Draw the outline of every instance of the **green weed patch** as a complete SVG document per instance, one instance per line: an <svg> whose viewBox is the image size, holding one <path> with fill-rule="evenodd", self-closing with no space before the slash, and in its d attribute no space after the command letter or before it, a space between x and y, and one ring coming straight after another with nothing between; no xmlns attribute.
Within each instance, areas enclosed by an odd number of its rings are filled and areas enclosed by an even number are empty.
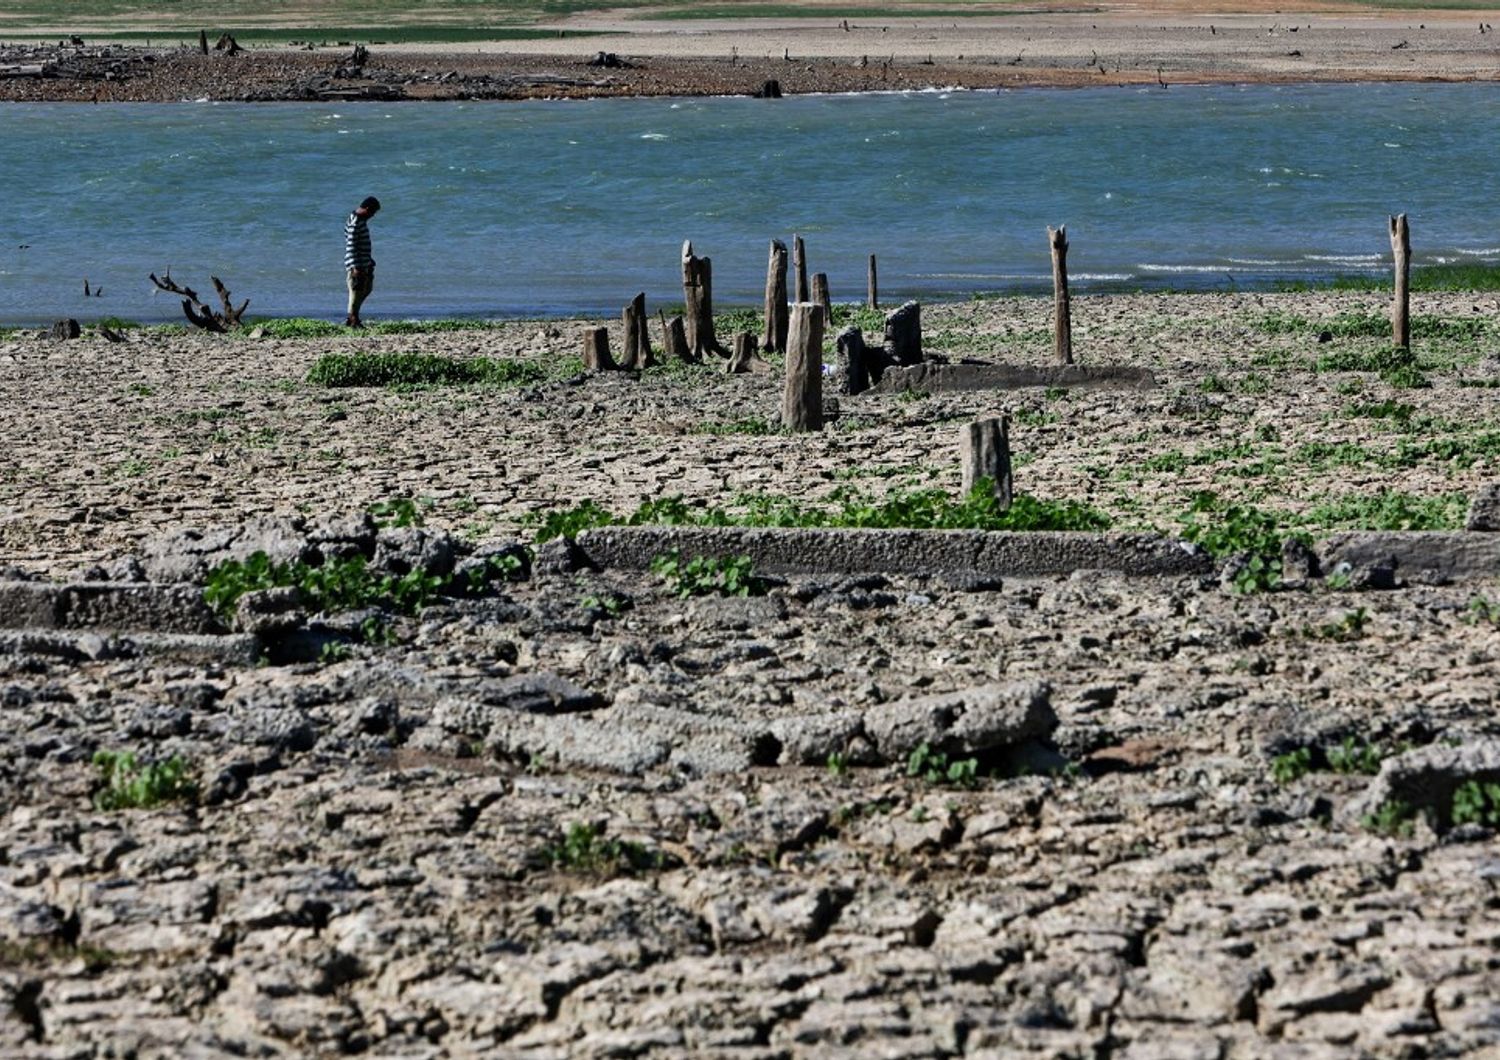
<svg viewBox="0 0 1500 1060"><path fill-rule="evenodd" d="M848 489L837 495L836 507L811 506L784 496L748 495L740 497L733 509L688 506L678 495L645 503L628 517L618 517L589 499L575 507L534 517L538 543L557 536L571 537L589 528L611 525L658 525L897 529L969 529L1003 531L1095 531L1109 528L1109 516L1085 504L1042 500L1021 493L1015 496L1010 508L1002 510L987 481L981 481L967 497L956 501L940 489L909 491L873 498Z"/></svg>
<svg viewBox="0 0 1500 1060"><path fill-rule="evenodd" d="M101 750L95 753L91 761L100 774L103 786L93 797L93 806L103 811L153 807L169 801L191 801L196 798L197 788L187 762L178 755L157 763L140 763L134 753Z"/></svg>
<svg viewBox="0 0 1500 1060"><path fill-rule="evenodd" d="M331 353L321 356L309 371L307 381L312 384L331 388L360 387L467 385L471 384L516 385L540 382L546 375L545 368L534 362L482 358L460 359L437 355L413 353L341 354Z"/></svg>

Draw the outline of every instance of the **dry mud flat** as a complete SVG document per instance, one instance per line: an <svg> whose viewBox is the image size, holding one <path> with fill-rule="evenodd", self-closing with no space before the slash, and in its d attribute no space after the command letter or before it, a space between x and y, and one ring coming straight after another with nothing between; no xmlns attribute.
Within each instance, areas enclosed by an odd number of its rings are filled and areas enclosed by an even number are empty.
<svg viewBox="0 0 1500 1060"><path fill-rule="evenodd" d="M451 45L371 43L366 57L356 62L351 42L318 47L270 46L201 56L195 48L107 44L83 38L84 44L0 44L0 100L161 101L197 100L490 99L751 94L775 79L784 93L896 91L957 87L1095 86L1219 82L1494 80L1500 45L1485 11L1315 15L1268 11L1244 14L1103 11L1080 14L1032 12L1000 18L657 21L584 16L559 24L557 38ZM624 61L605 68L589 63L605 52Z"/></svg>
<svg viewBox="0 0 1500 1060"><path fill-rule="evenodd" d="M1135 579L1091 570L1045 578L785 577L765 597L683 600L648 573L570 569L550 548L525 578L394 621L388 635L308 663L259 663L256 642L177 628L0 632L0 1052L6 1055L785 1056L1477 1056L1500 1047L1500 853L1491 828L1452 824L1446 800L1456 776L1500 777L1498 581L1395 578L1395 589L1359 591L1326 579L1244 597L1207 574ZM413 563L452 547L497 555L528 535L524 515L590 498L621 513L664 493L722 506L744 491L819 499L849 485L868 493L957 484L957 426L1008 409L1021 490L1099 506L1121 527L1173 527L1196 489L1301 513L1349 496L1473 494L1495 477L1496 308L1492 296L1419 296L1417 345L1431 389L1395 389L1371 372L1312 368L1318 357L1378 350L1378 338L1319 334L1382 307L1375 295L1080 297L1074 331L1081 360L1151 367L1158 390L857 395L819 436L762 435L779 402L774 381L679 367L581 378L560 362L577 351L579 324L559 321L444 334L256 341L132 332L125 343L0 338L7 402L0 540L13 577L137 578L193 565L182 531L246 526L271 548L357 546ZM546 376L523 386L328 390L304 382L320 354L380 348L540 362ZM929 352L1045 364L1047 303L1008 300L923 308ZM189 761L201 788L196 803L107 812L93 808L100 748ZM910 749L924 742L976 763L973 785L906 775ZM424 499L425 528L373 532L364 509L399 495ZM1386 835L1361 820L1399 794L1438 811ZM1389 756L1379 777L1331 769L1344 740ZM1275 777L1274 760L1311 749L1306 775Z"/></svg>

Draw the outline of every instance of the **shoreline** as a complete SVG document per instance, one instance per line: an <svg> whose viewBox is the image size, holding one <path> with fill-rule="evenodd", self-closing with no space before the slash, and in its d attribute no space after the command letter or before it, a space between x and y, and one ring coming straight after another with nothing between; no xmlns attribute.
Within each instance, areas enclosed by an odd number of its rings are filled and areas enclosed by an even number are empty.
<svg viewBox="0 0 1500 1060"><path fill-rule="evenodd" d="M1 29L0 101L56 102L303 101L511 100L516 99L752 95L774 80L783 94L1159 85L1408 82L1493 82L1500 78L1500 39L1487 28L1492 12L1387 12L1364 15L1231 14L1157 15L1105 11L1085 14L1035 14L953 20L903 19L813 25L774 20L618 22L595 17L557 23L558 40L503 40L446 46L373 43L358 57L351 42L336 46L254 46L235 54L132 44L4 44Z"/></svg>

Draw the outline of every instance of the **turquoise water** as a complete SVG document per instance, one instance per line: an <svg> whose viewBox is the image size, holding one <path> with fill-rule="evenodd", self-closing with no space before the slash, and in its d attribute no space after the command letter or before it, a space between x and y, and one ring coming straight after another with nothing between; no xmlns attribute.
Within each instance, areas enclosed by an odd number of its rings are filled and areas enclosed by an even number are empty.
<svg viewBox="0 0 1500 1060"><path fill-rule="evenodd" d="M259 314L342 317L342 219L364 194L378 194L386 208L372 225L378 270L369 316L504 315L615 311L642 289L653 307L680 300L679 252L684 237L712 259L719 306L759 302L769 238L803 234L812 271L828 272L835 301L863 297L866 255L877 253L884 301L1046 287L1050 276L1045 226L1068 224L1071 272L1078 287L1219 288L1385 268L1387 213L1408 211L1416 262L1500 260L1500 85L1190 87L741 99L445 104L330 104L0 105L0 323L44 322L60 316L176 319L176 300L152 291L146 274L163 270L203 291L216 273ZM84 300L85 277L105 295Z"/></svg>

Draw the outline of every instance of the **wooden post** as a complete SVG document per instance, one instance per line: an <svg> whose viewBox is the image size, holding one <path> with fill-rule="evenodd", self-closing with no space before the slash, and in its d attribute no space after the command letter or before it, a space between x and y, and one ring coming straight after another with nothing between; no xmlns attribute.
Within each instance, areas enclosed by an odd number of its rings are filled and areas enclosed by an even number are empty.
<svg viewBox="0 0 1500 1060"><path fill-rule="evenodd" d="M761 345L768 351L785 352L788 328L787 251L786 245L778 240L772 240L770 246L764 304L765 330Z"/></svg>
<svg viewBox="0 0 1500 1060"><path fill-rule="evenodd" d="M811 300L809 286L804 243L800 236L794 234L792 250L793 267L795 272L795 293L797 302L807 302Z"/></svg>
<svg viewBox="0 0 1500 1060"><path fill-rule="evenodd" d="M976 421L962 428L960 440L962 475L962 494L965 499L982 480L989 480L1000 508L1004 510L1010 507L1013 495L1011 460L1008 442L1008 420L1004 417Z"/></svg>
<svg viewBox="0 0 1500 1060"><path fill-rule="evenodd" d="M622 366L628 368L645 369L653 364L652 351L646 326L645 294L641 292L622 310L622 318L624 329L624 351L621 361Z"/></svg>
<svg viewBox="0 0 1500 1060"><path fill-rule="evenodd" d="M687 341L683 316L675 316L669 321L663 321L664 339L663 338L664 354L668 359L679 360L691 363L700 363L693 357Z"/></svg>
<svg viewBox="0 0 1500 1060"><path fill-rule="evenodd" d="M617 366L610 355L608 332L605 327L595 327L585 331L583 335L583 359L585 368L592 371L616 370Z"/></svg>
<svg viewBox="0 0 1500 1060"><path fill-rule="evenodd" d="M869 388L871 382L867 351L861 329L852 325L843 329L837 336L836 345L842 368L842 393L849 395L859 394Z"/></svg>
<svg viewBox="0 0 1500 1060"><path fill-rule="evenodd" d="M1409 271L1410 245L1407 215L1403 213L1389 218L1389 230L1394 262L1394 296L1391 314L1394 344L1406 350L1410 345L1409 300Z"/></svg>
<svg viewBox="0 0 1500 1060"><path fill-rule="evenodd" d="M824 323L825 329L832 326L832 308L827 274L823 273L816 273L812 278L812 300L823 308L824 316Z"/></svg>
<svg viewBox="0 0 1500 1060"><path fill-rule="evenodd" d="M682 250L682 272L688 345L694 357L700 357L706 352L712 352L721 356L728 356L729 352L719 342L715 336L711 296L711 259L694 256L691 241L685 241Z"/></svg>
<svg viewBox="0 0 1500 1060"><path fill-rule="evenodd" d="M1073 357L1071 339L1071 322L1066 263L1067 243L1064 225L1054 230L1049 226L1047 230L1051 251L1053 271L1055 304L1054 309L1054 358L1057 364L1073 364Z"/></svg>
<svg viewBox="0 0 1500 1060"><path fill-rule="evenodd" d="M907 366L920 363L923 359L920 311L920 302L909 301L887 315L884 332L884 349L885 361L889 364Z"/></svg>
<svg viewBox="0 0 1500 1060"><path fill-rule="evenodd" d="M209 49L207 34L205 29L200 29L199 42L200 53L204 55L208 55Z"/></svg>
<svg viewBox="0 0 1500 1060"><path fill-rule="evenodd" d="M822 427L822 395L821 391L823 319L821 309L815 303L799 302L789 308L789 332L782 409L782 425L792 431L820 431Z"/></svg>
<svg viewBox="0 0 1500 1060"><path fill-rule="evenodd" d="M867 280L867 306L871 309L878 309L877 259L875 254L871 254L868 259Z"/></svg>

